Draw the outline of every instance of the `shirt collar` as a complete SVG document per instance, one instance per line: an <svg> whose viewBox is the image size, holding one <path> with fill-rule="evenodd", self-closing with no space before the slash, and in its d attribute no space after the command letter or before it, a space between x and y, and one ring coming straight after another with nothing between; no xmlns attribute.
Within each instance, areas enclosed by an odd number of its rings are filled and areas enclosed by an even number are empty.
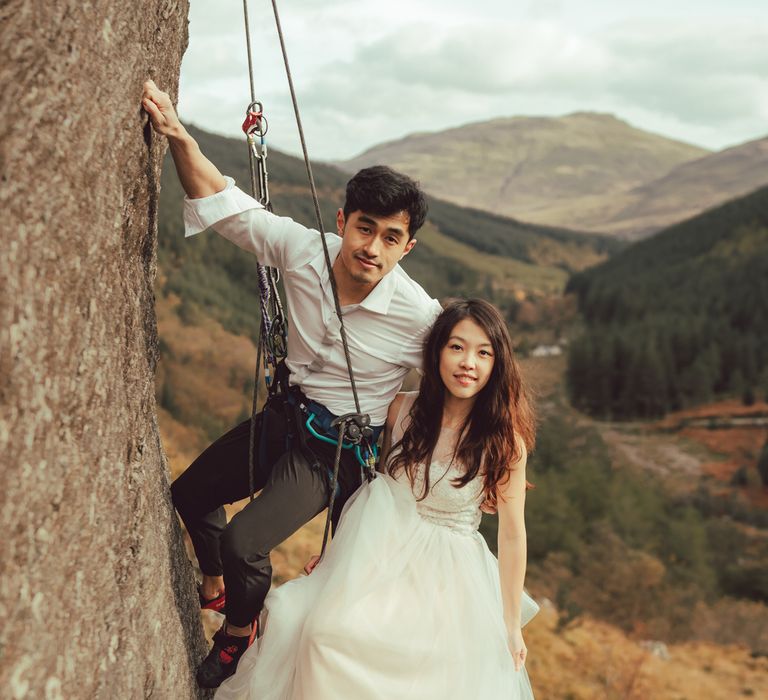
<svg viewBox="0 0 768 700"><path fill-rule="evenodd" d="M359 307L375 313L387 315L396 287L396 277L398 266L386 274L368 295L360 302ZM329 298L331 295L328 272L326 268L324 252L321 248L317 255L309 261L309 265L316 271ZM329 254L333 263L340 252L342 238L336 235L327 235L326 240L328 244Z"/></svg>
<svg viewBox="0 0 768 700"><path fill-rule="evenodd" d="M314 269L320 278L324 287L327 286L329 277L325 262L325 257L322 245L322 241L318 241L320 245L318 253L309 261L309 265ZM342 238L333 234L325 234L326 240L328 246L329 254L332 264L340 252Z"/></svg>
<svg viewBox="0 0 768 700"><path fill-rule="evenodd" d="M372 291L361 301L360 306L370 311L384 315L388 313L389 309L396 287L396 267L382 278Z"/></svg>

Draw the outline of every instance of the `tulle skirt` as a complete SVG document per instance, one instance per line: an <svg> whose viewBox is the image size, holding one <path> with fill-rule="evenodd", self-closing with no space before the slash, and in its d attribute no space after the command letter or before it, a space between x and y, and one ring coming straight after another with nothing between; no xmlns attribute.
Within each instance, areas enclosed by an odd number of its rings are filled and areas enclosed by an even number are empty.
<svg viewBox="0 0 768 700"><path fill-rule="evenodd" d="M336 537L311 575L288 582L268 594L261 622L263 635L241 658L236 674L219 688L215 700L518 700L534 698L525 669L517 671L507 647L497 563L480 534L459 532L420 518L409 487L383 474L359 489L347 503ZM536 612L539 606L524 593L522 605L524 625Z"/></svg>

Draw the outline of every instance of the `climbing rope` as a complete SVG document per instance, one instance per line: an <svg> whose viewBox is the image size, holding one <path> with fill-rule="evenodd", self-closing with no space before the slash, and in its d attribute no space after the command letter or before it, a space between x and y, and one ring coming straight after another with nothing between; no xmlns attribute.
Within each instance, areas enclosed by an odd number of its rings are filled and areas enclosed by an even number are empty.
<svg viewBox="0 0 768 700"><path fill-rule="evenodd" d="M259 292L261 318L258 341L251 415L249 430L249 496L253 501L255 488L254 467L254 451L256 440L256 420L261 369L263 364L266 385L269 390L277 364L286 356L286 328L281 300L277 287L279 270L264 266L257 262L257 277ZM268 123L263 113L263 105L256 98L247 1L243 2L250 89L250 101L242 127L248 143L249 165L252 196L271 212L272 208L268 185L267 146L265 138L268 128Z"/></svg>
<svg viewBox="0 0 768 700"><path fill-rule="evenodd" d="M336 419L333 424L338 432L335 460L331 478L328 511L321 553L321 558L326 550L336 493L342 449L346 440L353 444L365 475L369 480L375 477L376 455L369 415L362 413L353 371L347 336L331 259L325 235L317 190L311 166L281 23L276 0L271 1L306 170L336 313L340 324L340 332L355 410ZM243 128L249 140L249 160L254 197L258 195L264 199L263 204L271 211L268 190L268 176L266 166L267 151L264 136L268 128L261 103L256 101L247 0L243 0L251 98ZM271 338L275 336L275 318L279 318L281 337L285 338L282 308L276 286L277 278L265 272L263 286L259 270L262 319L260 337ZM253 499L253 444L255 432L256 400L260 367L260 356L257 364L251 427L251 443L249 451L249 473L251 493ZM260 340L259 355L263 345L265 367L276 356L270 340ZM269 298L279 314L275 316L265 315ZM361 446L365 456L360 458Z"/></svg>

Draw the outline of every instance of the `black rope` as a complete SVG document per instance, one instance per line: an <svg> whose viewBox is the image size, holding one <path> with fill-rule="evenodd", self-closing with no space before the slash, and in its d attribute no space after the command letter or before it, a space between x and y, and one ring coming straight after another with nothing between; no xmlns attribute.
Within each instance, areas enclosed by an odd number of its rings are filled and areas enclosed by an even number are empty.
<svg viewBox="0 0 768 700"><path fill-rule="evenodd" d="M262 357L262 339L264 331L264 323L262 318L260 327L256 366L255 370L254 387L252 403L252 408L249 427L249 500L253 502L255 489L254 466L254 455L256 432L255 427L258 397L258 387L259 383Z"/></svg>
<svg viewBox="0 0 768 700"><path fill-rule="evenodd" d="M323 557L328 541L333 510L335 502L343 441L343 438L347 422L345 419L339 427L339 439L337 443L333 472L331 480L331 490L321 549L320 560Z"/></svg>
<svg viewBox="0 0 768 700"><path fill-rule="evenodd" d="M249 500L253 501L255 488L254 465L254 451L256 432L255 426L256 420L258 397L258 388L260 377L261 361L264 327L264 321L262 317L259 331L257 355L249 430L248 476L249 480ZM247 0L243 0L243 6L249 74L251 103L255 101L255 89L248 13ZM256 198L256 172L253 154L249 143L248 145L252 195Z"/></svg>

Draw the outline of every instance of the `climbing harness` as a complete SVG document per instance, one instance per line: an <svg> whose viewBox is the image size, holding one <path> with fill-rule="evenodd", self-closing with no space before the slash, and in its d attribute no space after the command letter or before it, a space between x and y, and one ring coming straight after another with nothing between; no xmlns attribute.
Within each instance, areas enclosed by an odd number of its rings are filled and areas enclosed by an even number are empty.
<svg viewBox="0 0 768 700"><path fill-rule="evenodd" d="M363 451L360 444L349 442L342 442L342 448L354 450L355 457L363 469L370 468L372 462L374 467L378 454L378 450L375 444L369 448L362 448L366 450L365 458L363 455ZM305 427L312 436L321 441L334 445L338 441L318 432L313 424L316 417L315 413L310 413L305 423ZM331 425L334 429L342 419L346 419L355 414L347 414L334 420ZM350 432L354 432L360 429L356 423L351 422L347 430Z"/></svg>
<svg viewBox="0 0 768 700"><path fill-rule="evenodd" d="M320 557L324 554L328 540L338 485L339 468L343 449L353 450L361 469L361 480L375 478L375 468L378 455L375 442L378 435L371 426L369 415L362 413L353 371L347 336L329 251L324 231L318 195L310 162L276 0L272 0L272 7L315 212L336 312L340 322L340 332L355 411L333 418L330 425L317 427L316 420L318 416L310 411L304 426L311 435L322 442L336 444L335 461L330 475L330 492L327 516ZM249 463L249 479L251 499L254 491L254 441L256 429L257 397L262 359L270 398L280 396L287 401L288 382L271 381L273 373L277 374L279 365L286 357L286 326L277 286L279 279L277 271L258 265L261 319L250 428ZM268 188L267 149L265 138L268 128L262 104L255 97L254 76L247 0L243 0L243 5L251 98L242 127L247 137L252 193L268 210L272 211ZM263 417L259 433L264 434L266 430Z"/></svg>

